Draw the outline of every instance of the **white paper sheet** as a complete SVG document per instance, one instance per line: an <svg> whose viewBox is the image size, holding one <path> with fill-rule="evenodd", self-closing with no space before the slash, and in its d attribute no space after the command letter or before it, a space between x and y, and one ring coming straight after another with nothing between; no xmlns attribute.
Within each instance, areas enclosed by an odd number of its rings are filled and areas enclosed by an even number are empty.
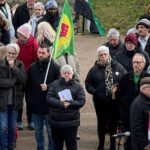
<svg viewBox="0 0 150 150"><path fill-rule="evenodd" d="M64 99L64 98L69 101L69 100L73 100L72 95L70 89L65 89L65 90L58 92L58 94L60 98L60 100Z"/></svg>

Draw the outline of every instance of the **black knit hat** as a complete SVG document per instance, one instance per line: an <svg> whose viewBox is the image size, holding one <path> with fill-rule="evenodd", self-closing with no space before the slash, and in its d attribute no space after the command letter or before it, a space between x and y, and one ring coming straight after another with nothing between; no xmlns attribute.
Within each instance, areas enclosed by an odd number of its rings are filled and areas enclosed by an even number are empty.
<svg viewBox="0 0 150 150"><path fill-rule="evenodd" d="M137 29L139 25L143 25L147 28L150 29L150 21L147 19L141 19L136 26Z"/></svg>

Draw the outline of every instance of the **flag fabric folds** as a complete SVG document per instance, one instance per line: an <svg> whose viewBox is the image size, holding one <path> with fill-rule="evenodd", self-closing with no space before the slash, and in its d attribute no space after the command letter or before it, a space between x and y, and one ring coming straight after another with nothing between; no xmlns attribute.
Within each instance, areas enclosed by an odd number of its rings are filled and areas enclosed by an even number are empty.
<svg viewBox="0 0 150 150"><path fill-rule="evenodd" d="M64 53L68 53L72 55L74 55L75 51L74 44L74 28L72 18L71 12L69 6L68 0L65 0L65 2L61 17L59 23L57 30L57 31L54 43L53 44L53 59L56 59L63 55Z"/></svg>
<svg viewBox="0 0 150 150"><path fill-rule="evenodd" d="M99 31L99 34L103 36L104 35L106 34L105 30L103 26L100 22L98 18L92 8L90 0L88 0L88 2L90 6L92 13L94 21L98 31Z"/></svg>

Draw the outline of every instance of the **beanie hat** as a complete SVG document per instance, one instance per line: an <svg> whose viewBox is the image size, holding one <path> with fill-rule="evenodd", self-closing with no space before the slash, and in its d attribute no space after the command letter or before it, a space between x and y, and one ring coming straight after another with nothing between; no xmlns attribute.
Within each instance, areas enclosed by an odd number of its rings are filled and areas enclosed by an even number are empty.
<svg viewBox="0 0 150 150"><path fill-rule="evenodd" d="M17 33L19 33L27 38L29 38L31 33L32 28L30 24L26 23L22 25L17 29Z"/></svg>
<svg viewBox="0 0 150 150"><path fill-rule="evenodd" d="M140 82L140 86L144 85L145 84L150 84L150 77L146 77L142 78Z"/></svg>
<svg viewBox="0 0 150 150"><path fill-rule="evenodd" d="M144 25L145 27L150 29L150 21L147 19L141 19L136 26L137 29L139 25Z"/></svg>
<svg viewBox="0 0 150 150"><path fill-rule="evenodd" d="M133 33L128 33L130 34L126 35L125 40L125 44L126 42L130 42L133 43L136 47L137 43L137 38L135 34Z"/></svg>
<svg viewBox="0 0 150 150"><path fill-rule="evenodd" d="M49 9L50 8L57 8L57 2L55 0L52 0L48 1L45 5L45 10Z"/></svg>

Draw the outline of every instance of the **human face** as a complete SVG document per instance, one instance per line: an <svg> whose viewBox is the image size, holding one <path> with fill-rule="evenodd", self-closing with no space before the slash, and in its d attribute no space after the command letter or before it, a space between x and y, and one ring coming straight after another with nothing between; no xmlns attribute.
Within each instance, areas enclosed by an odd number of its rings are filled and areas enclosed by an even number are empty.
<svg viewBox="0 0 150 150"><path fill-rule="evenodd" d="M108 60L110 56L109 53L108 53L105 51L101 51L100 53L99 51L98 58L99 60L104 63Z"/></svg>
<svg viewBox="0 0 150 150"><path fill-rule="evenodd" d="M149 32L149 29L147 28L143 25L139 25L137 28L139 36L142 38L148 37L147 36Z"/></svg>
<svg viewBox="0 0 150 150"><path fill-rule="evenodd" d="M46 59L47 59L50 54L47 50L46 48L40 48L39 46L38 51L38 59L41 61L45 60Z"/></svg>
<svg viewBox="0 0 150 150"><path fill-rule="evenodd" d="M20 43L25 44L28 40L28 38L27 38L21 34L19 33L17 33L18 41L19 39Z"/></svg>
<svg viewBox="0 0 150 150"><path fill-rule="evenodd" d="M142 89L143 94L149 97L150 97L150 84L146 84Z"/></svg>
<svg viewBox="0 0 150 150"><path fill-rule="evenodd" d="M7 0L0 0L0 4L4 4L6 1Z"/></svg>
<svg viewBox="0 0 150 150"><path fill-rule="evenodd" d="M28 9L29 8L34 8L34 3L35 5L36 0L27 0Z"/></svg>
<svg viewBox="0 0 150 150"><path fill-rule="evenodd" d="M69 70L65 70L61 72L61 77L64 78L66 82L71 80L73 76L73 75Z"/></svg>
<svg viewBox="0 0 150 150"><path fill-rule="evenodd" d="M38 5L40 6L35 7L34 10L35 16L38 18L42 15L44 10L43 10L42 6Z"/></svg>
<svg viewBox="0 0 150 150"><path fill-rule="evenodd" d="M125 46L128 51L132 51L136 48L135 47L134 43L130 42L126 42L125 45Z"/></svg>
<svg viewBox="0 0 150 150"><path fill-rule="evenodd" d="M10 47L7 49L6 56L7 60L15 60L17 58L18 54L15 49L14 47Z"/></svg>
<svg viewBox="0 0 150 150"><path fill-rule="evenodd" d="M110 45L112 45L114 47L118 45L119 41L119 37L114 38L110 38L109 36L108 40Z"/></svg>
<svg viewBox="0 0 150 150"><path fill-rule="evenodd" d="M47 12L52 16L54 16L56 14L57 10L57 8L51 8L47 9Z"/></svg>
<svg viewBox="0 0 150 150"><path fill-rule="evenodd" d="M144 68L145 66L145 61L144 63L143 58L144 57L140 56L136 55L138 56L134 56L132 61L133 63L133 69L135 74L140 74Z"/></svg>

